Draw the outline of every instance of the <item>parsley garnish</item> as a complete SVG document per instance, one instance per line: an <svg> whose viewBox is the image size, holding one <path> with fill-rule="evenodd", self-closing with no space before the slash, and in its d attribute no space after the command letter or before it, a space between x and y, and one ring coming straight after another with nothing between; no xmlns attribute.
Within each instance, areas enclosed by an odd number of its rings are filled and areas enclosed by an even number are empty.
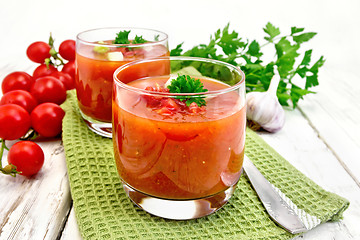
<svg viewBox="0 0 360 240"><path fill-rule="evenodd" d="M134 40L132 42L133 44L137 44L146 43L147 41L145 39L144 40L142 36L138 36L136 35Z"/></svg>
<svg viewBox="0 0 360 240"><path fill-rule="evenodd" d="M117 35L113 43L116 44L129 44L130 42L128 35L129 37L130 29L129 31L123 30L125 31L120 31ZM148 42L141 36L138 36L136 35L134 40L130 43L137 44Z"/></svg>
<svg viewBox="0 0 360 240"><path fill-rule="evenodd" d="M200 44L183 53L182 43L171 50L170 55L175 56L179 55L210 58L226 62L239 67L243 70L246 76L246 91L266 91L274 74L274 66L277 65L281 79L277 92L277 96L281 104L285 106L290 106L290 102L295 109L298 102L304 95L315 92L309 90L310 88L318 85L318 71L325 61L323 55L311 65L311 59L312 49L308 50L301 54L299 52L301 44L308 41L313 38L316 34L315 32L304 32L304 28L292 27L289 35L281 35L280 29L268 22L264 29L265 35L265 43L260 45L258 41L254 40L242 39L236 31L229 32L229 24L222 30L219 29L212 35L208 44ZM264 54L261 50L268 45L274 46L274 52L271 52L267 55L274 54L276 58L265 64L262 59ZM305 79L304 87L299 86L292 81L295 76ZM208 76L209 72L215 71L203 65L198 70L204 75ZM226 79L225 72L219 72L221 78ZM179 69L187 66L177 66ZM299 61L296 59L302 55Z"/></svg>
<svg viewBox="0 0 360 240"><path fill-rule="evenodd" d="M128 40L128 36L130 32L131 31L127 31L125 30L124 31L120 31L118 34L117 32L117 36L114 41L114 44L127 44L131 42Z"/></svg>
<svg viewBox="0 0 360 240"><path fill-rule="evenodd" d="M181 75L179 74L177 78L172 80L170 85L166 87L169 89L170 93L198 93L207 92L208 90L204 88L203 83L198 79L192 78L191 76L187 75ZM195 102L199 107L207 105L204 99L204 96L180 96L176 98L182 101L185 101L187 106L190 106L191 102Z"/></svg>

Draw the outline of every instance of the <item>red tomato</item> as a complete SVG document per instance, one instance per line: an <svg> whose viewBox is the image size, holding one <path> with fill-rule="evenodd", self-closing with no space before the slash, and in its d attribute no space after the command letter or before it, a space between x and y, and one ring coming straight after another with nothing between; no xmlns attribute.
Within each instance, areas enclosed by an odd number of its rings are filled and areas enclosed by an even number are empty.
<svg viewBox="0 0 360 240"><path fill-rule="evenodd" d="M14 140L19 138L25 135L31 126L31 119L29 113L23 108L18 105L13 104L0 105L0 138L4 140Z"/></svg>
<svg viewBox="0 0 360 240"><path fill-rule="evenodd" d="M40 77L47 76L54 72L55 72L59 71L52 65L46 66L46 64L42 64L40 65L34 70L33 74L33 78L35 79Z"/></svg>
<svg viewBox="0 0 360 240"><path fill-rule="evenodd" d="M20 71L16 71L9 74L3 79L2 86L2 92L5 93L10 91L15 90L21 89L26 91L30 91L30 89L34 81L34 80L28 73Z"/></svg>
<svg viewBox="0 0 360 240"><path fill-rule="evenodd" d="M74 80L75 78L75 61L73 60L71 61L70 61L63 66L62 71L63 72L68 73Z"/></svg>
<svg viewBox="0 0 360 240"><path fill-rule="evenodd" d="M39 63L44 63L44 61L46 58L50 58L50 54L49 52L51 48L47 43L41 41L37 41L37 42L32 43L27 49L26 53L29 59L34 62Z"/></svg>
<svg viewBox="0 0 360 240"><path fill-rule="evenodd" d="M21 141L14 144L10 149L8 153L8 163L16 166L16 170L22 173L19 173L24 176L29 177L39 172L43 165L44 161L44 153L39 145L31 141Z"/></svg>
<svg viewBox="0 0 360 240"><path fill-rule="evenodd" d="M54 72L49 75L50 76L52 76L56 78L62 82L66 88L67 90L74 89L75 87L75 83L73 78L68 74L64 72Z"/></svg>
<svg viewBox="0 0 360 240"><path fill-rule="evenodd" d="M75 60L75 45L76 45L74 40L66 40L62 42L59 47L59 52L62 57L67 60L72 61L70 60Z"/></svg>
<svg viewBox="0 0 360 240"><path fill-rule="evenodd" d="M175 111L176 111L180 110L180 106L176 103L174 99L168 98L166 98L161 100L161 106L168 108L169 110L174 112Z"/></svg>
<svg viewBox="0 0 360 240"><path fill-rule="evenodd" d="M32 126L36 132L38 132L41 136L48 137L54 137L60 134L62 130L62 120L65 114L64 110L60 106L53 103L44 103L39 105L32 111L31 116Z"/></svg>
<svg viewBox="0 0 360 240"><path fill-rule="evenodd" d="M9 92L8 92L3 95L0 101L0 105L10 104L15 104L20 106L30 113L37 105L37 101L29 92L22 90L14 90Z"/></svg>
<svg viewBox="0 0 360 240"><path fill-rule="evenodd" d="M35 82L32 86L30 92L37 100L39 103L50 102L54 103L59 104L63 103L66 99L66 89L64 85L64 84L54 77L48 76L44 76L46 77L41 77L35 80Z"/></svg>

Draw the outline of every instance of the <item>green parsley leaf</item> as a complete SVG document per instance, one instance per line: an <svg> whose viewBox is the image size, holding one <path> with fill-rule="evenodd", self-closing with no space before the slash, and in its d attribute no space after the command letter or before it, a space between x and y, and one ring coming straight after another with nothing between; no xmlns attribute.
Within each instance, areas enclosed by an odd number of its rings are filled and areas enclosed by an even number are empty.
<svg viewBox="0 0 360 240"><path fill-rule="evenodd" d="M170 56L177 56L181 55L182 51L183 51L182 47L183 43L181 43L177 45L176 48L172 49L170 52Z"/></svg>
<svg viewBox="0 0 360 240"><path fill-rule="evenodd" d="M264 37L264 39L270 41L268 42L273 42L274 38L279 35L280 35L280 31L279 28L277 28L269 22L268 22L264 29L263 29L265 33L266 33L270 36L266 37Z"/></svg>
<svg viewBox="0 0 360 240"><path fill-rule="evenodd" d="M304 28L291 27L291 35L293 35L300 32L304 31Z"/></svg>
<svg viewBox="0 0 360 240"><path fill-rule="evenodd" d="M311 58L312 50L307 50L304 55L303 59L300 64L302 66L308 66L311 61Z"/></svg>
<svg viewBox="0 0 360 240"><path fill-rule="evenodd" d="M250 56L258 57L262 56L262 53L260 51L260 47L259 43L255 40L250 43L249 48L247 52Z"/></svg>
<svg viewBox="0 0 360 240"><path fill-rule="evenodd" d="M309 33L305 33L295 36L293 36L293 39L296 43L300 44L304 42L306 42L313 38L317 33L313 32L307 32Z"/></svg>
<svg viewBox="0 0 360 240"><path fill-rule="evenodd" d="M123 30L125 31L120 31L117 35L114 41L114 44L127 44L131 42L128 40L128 36L130 32L130 31Z"/></svg>
<svg viewBox="0 0 360 240"><path fill-rule="evenodd" d="M219 32L216 36L215 34L215 39L219 39L218 46L220 46L225 54L230 54L235 51L239 48L244 46L244 44L241 40L241 38L238 38L238 33L237 33L234 31L230 33L229 34L228 28L229 30L229 24L227 24L223 30L220 38Z"/></svg>
<svg viewBox="0 0 360 240"><path fill-rule="evenodd" d="M166 87L169 89L170 93L198 93L207 92L208 90L204 88L203 83L198 79L192 78L191 76L187 75L181 75L179 73L177 78L172 80L170 85ZM190 106L191 103L194 102L200 107L206 105L206 103L203 96L179 96L176 98L182 101L185 101L187 106Z"/></svg>
<svg viewBox="0 0 360 240"><path fill-rule="evenodd" d="M137 44L146 43L147 41L145 39L144 40L142 36L138 36L136 35L134 40L132 42L133 44Z"/></svg>
<svg viewBox="0 0 360 240"><path fill-rule="evenodd" d="M309 70L309 72L312 74L308 76L306 76L306 80L305 89L309 89L307 88L319 85L319 83L317 79L318 77L318 70L325 62L325 61L322 55L319 60L315 63L314 64Z"/></svg>

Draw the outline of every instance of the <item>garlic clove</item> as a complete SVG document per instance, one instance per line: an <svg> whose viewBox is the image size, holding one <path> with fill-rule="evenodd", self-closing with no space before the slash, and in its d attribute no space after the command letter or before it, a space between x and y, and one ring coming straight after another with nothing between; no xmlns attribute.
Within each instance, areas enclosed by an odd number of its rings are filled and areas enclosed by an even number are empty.
<svg viewBox="0 0 360 240"><path fill-rule="evenodd" d="M272 102L269 102L269 108L272 109L268 111L273 111L272 117L270 116L268 116L268 121L262 124L262 128L270 132L276 132L280 130L284 125L285 121L285 113L277 98ZM272 107L271 105L272 103Z"/></svg>
<svg viewBox="0 0 360 240"><path fill-rule="evenodd" d="M275 97L267 92L252 92L247 94L246 99L247 105L247 109L246 111L248 119L253 121L258 124L264 129L270 132L276 132L280 130L283 126L285 122L285 113L276 96Z"/></svg>
<svg viewBox="0 0 360 240"><path fill-rule="evenodd" d="M260 126L267 131L272 132L276 132L280 130L284 126L285 120L285 114L284 110L278 100L276 94L276 90L278 86L280 79L279 75L274 75L269 88L267 92L253 92L247 93L246 98L246 104L247 109L246 111L247 119L252 121L256 123Z"/></svg>

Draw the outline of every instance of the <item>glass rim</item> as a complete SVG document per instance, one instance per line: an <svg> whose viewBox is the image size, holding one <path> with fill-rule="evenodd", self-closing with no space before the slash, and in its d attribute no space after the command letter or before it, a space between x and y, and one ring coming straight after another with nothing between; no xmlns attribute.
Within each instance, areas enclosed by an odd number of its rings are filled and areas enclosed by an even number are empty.
<svg viewBox="0 0 360 240"><path fill-rule="evenodd" d="M114 80L114 84L117 84L118 86L128 90L142 94L149 95L155 95L167 97L176 96L189 96L196 97L217 95L222 94L233 91L240 88L245 82L245 75L243 71L238 67L225 62L213 59L196 57L180 56L172 56L168 57L160 57L152 58L137 60L131 62L123 65L116 69L113 75ZM223 89L203 92L197 93L172 93L151 91L134 87L124 83L120 81L117 77L120 71L139 63L163 60L169 60L181 60L196 61L194 60L205 62L215 63L223 65L235 70L240 73L241 79L238 83Z"/></svg>
<svg viewBox="0 0 360 240"><path fill-rule="evenodd" d="M141 47L148 46L157 45L160 43L164 43L168 41L168 35L165 33L161 31L153 29L148 28L132 27L102 27L98 28L95 28L86 30L81 32L76 35L76 40L80 41L87 44L88 45L95 46L116 47L129 47L127 46L136 47ZM102 30L116 30L114 29L123 30L139 30L150 31L164 35L164 38L161 39L157 41L154 41L137 44L114 44L96 43L89 41L85 40L80 36L82 35L91 32Z"/></svg>

